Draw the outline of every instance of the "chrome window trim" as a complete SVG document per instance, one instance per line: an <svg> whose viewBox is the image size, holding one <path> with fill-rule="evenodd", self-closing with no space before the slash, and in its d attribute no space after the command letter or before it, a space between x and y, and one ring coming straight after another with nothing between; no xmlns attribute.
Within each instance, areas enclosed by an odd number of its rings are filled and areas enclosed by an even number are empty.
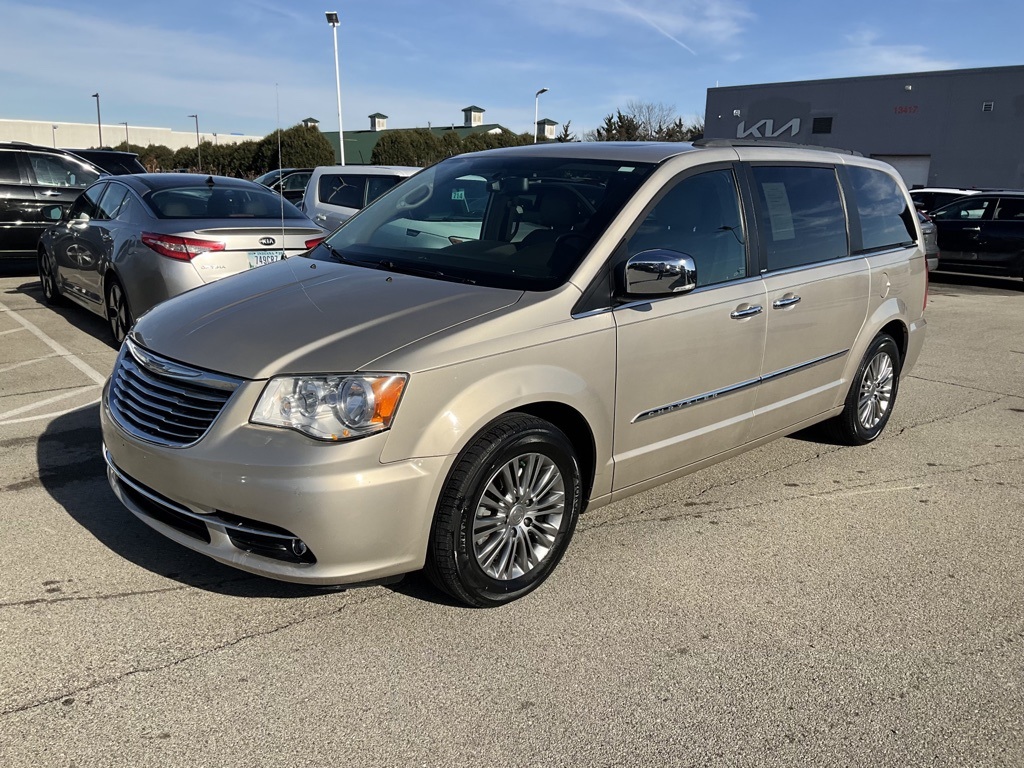
<svg viewBox="0 0 1024 768"><path fill-rule="evenodd" d="M851 261L865 259L869 255L878 255L876 254L855 253L825 261L813 262L784 269L773 271L763 270L760 275L762 278L799 272L821 267L839 264Z"/></svg>
<svg viewBox="0 0 1024 768"><path fill-rule="evenodd" d="M846 349L786 368L775 371L753 379L734 384L724 388L701 394L693 397L656 407L642 412L633 417L630 423L635 423L676 411L750 388L750 387L798 372L846 355L850 349Z"/></svg>

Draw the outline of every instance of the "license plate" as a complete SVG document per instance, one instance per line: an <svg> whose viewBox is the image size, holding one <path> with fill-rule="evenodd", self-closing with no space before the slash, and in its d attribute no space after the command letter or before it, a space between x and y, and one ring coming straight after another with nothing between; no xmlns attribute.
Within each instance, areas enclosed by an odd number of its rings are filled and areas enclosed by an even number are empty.
<svg viewBox="0 0 1024 768"><path fill-rule="evenodd" d="M281 260L284 256L284 251L271 251L248 251L248 257L249 267L253 268Z"/></svg>

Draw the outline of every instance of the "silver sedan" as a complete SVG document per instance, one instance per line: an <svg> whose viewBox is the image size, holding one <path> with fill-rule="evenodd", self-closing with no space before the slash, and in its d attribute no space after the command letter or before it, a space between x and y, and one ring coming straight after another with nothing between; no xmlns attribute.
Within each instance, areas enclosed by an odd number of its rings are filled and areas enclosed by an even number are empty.
<svg viewBox="0 0 1024 768"><path fill-rule="evenodd" d="M114 342L121 344L135 318L162 301L201 285L309 250L322 240L325 233L289 202L260 185L244 180L196 174L142 174L101 179L85 190L65 216L44 232L39 244L38 265L45 301L54 305L69 299L108 319ZM54 206L53 216L61 216Z"/></svg>

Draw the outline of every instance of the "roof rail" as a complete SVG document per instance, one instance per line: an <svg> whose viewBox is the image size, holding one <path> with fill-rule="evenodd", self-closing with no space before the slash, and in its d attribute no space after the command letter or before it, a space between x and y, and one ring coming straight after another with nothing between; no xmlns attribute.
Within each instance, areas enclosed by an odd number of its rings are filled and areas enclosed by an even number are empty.
<svg viewBox="0 0 1024 768"><path fill-rule="evenodd" d="M762 146L767 147L808 149L838 153L861 157L862 153L854 150L770 139L738 138L734 139L728 138L703 138L692 141L693 146L700 147L755 147Z"/></svg>

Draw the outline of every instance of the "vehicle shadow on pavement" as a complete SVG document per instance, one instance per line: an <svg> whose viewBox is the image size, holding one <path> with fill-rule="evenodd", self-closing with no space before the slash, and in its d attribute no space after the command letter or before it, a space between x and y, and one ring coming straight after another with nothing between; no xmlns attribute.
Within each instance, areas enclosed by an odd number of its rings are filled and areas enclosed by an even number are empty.
<svg viewBox="0 0 1024 768"><path fill-rule="evenodd" d="M37 441L38 481L67 514L114 554L157 575L203 590L236 597L267 598L300 598L324 594L325 589L270 580L227 567L167 539L147 526L124 507L111 490L106 479L106 466L101 454L102 442L99 420L99 404L55 418Z"/></svg>
<svg viewBox="0 0 1024 768"><path fill-rule="evenodd" d="M44 299L41 285L38 279L33 279L19 285L8 293L15 293L27 296L35 300L40 306L61 317L70 325L92 336L98 340L116 349L109 326L104 318L66 300L61 304L53 306L46 304Z"/></svg>
<svg viewBox="0 0 1024 768"><path fill-rule="evenodd" d="M940 286L944 289L960 287L970 289L975 289L970 292L985 293L995 290L1007 294L1019 294L1024 292L1024 280L1017 278L946 272L930 272L929 281L933 288L939 288Z"/></svg>

